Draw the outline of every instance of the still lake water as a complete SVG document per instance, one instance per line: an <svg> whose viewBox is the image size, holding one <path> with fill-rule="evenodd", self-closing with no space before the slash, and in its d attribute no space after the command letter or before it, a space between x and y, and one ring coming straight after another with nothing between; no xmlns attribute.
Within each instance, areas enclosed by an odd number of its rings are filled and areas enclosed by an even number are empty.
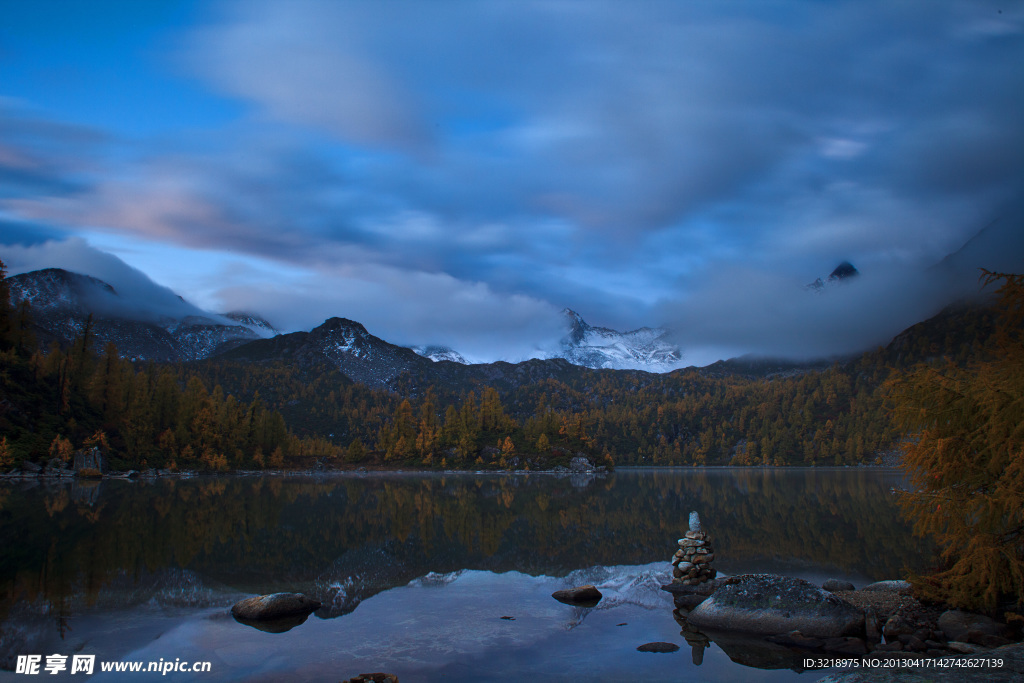
<svg viewBox="0 0 1024 683"><path fill-rule="evenodd" d="M926 567L930 550L901 519L889 489L903 482L898 471L872 469L673 469L619 471L607 477L473 474L380 474L274 477L204 477L139 481L0 483L0 680L29 680L12 672L18 655L96 654L95 680L338 681L367 671L395 672L402 681L636 680L653 681L812 681L825 671L792 671L768 655L752 653L740 642L692 649L673 616L671 596L658 588L670 579L668 562L693 510L699 511L716 551L715 568L727 575L751 572L783 573L818 582L833 576L861 585ZM268 633L233 621L228 608L244 596L281 591L302 591L325 604L302 624L282 633ZM99 661L175 661L211 661L211 673L128 674L99 672ZM605 596L595 609L575 607L552 600L552 591L585 583L595 583ZM651 641L673 641L682 649L670 654L639 653L635 647ZM85 680L66 671L45 679Z"/></svg>

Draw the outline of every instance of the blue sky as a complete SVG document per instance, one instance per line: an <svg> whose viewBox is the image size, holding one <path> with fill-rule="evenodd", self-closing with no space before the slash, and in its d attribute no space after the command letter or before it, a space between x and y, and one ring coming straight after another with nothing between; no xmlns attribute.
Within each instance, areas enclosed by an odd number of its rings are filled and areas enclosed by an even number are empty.
<svg viewBox="0 0 1024 683"><path fill-rule="evenodd" d="M249 309L287 330L308 329L333 314L362 321L373 333L398 343L447 343L473 359L523 358L560 333L562 307L576 308L589 322L624 329L661 324L671 325L690 363L746 352L802 356L855 351L876 344L975 287L977 266L1021 271L1024 183L1024 4L1000 2L222 2L58 2L4 3L0 17L0 255L13 271L56 265L131 284L131 268L110 269L108 253L208 310ZM864 277L821 298L801 289L845 259L855 263ZM990 224L951 270L932 267Z"/></svg>

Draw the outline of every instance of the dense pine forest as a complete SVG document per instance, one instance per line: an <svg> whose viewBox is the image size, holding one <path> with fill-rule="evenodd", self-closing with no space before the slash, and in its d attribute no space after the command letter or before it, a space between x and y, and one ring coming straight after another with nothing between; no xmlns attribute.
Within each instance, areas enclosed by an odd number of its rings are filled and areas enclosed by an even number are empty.
<svg viewBox="0 0 1024 683"><path fill-rule="evenodd" d="M844 465L874 462L897 446L901 434L890 418L885 383L916 362L942 357L963 365L991 332L992 312L967 306L952 309L905 332L887 347L819 369L731 361L664 374L579 368L562 362L529 361L549 368L545 379L489 385L478 382L426 387L409 377L395 393L353 383L334 367L303 367L278 361L244 362L219 359L172 365L139 364L120 358L114 345L94 349L88 327L70 347L40 349L33 336L30 308L12 309L6 288L0 279L0 467L4 472L24 461L68 460L76 449L100 445L117 469L221 470L372 466L442 469L550 469L580 454L603 465Z"/></svg>

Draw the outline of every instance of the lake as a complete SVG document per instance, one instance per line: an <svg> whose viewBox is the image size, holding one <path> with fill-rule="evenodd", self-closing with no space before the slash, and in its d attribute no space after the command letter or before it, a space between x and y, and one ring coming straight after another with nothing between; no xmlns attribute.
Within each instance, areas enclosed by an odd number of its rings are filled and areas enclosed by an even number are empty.
<svg viewBox="0 0 1024 683"><path fill-rule="evenodd" d="M825 670L797 672L739 642L695 646L681 634L670 595L659 588L670 580L669 562L691 510L698 510L716 552L715 568L728 575L752 572L782 573L811 580L848 579L858 586L927 567L931 548L910 534L889 491L904 480L896 470L852 469L692 469L622 470L606 476L375 473L315 476L213 477L132 481L0 482L0 680L31 680L13 672L19 655L68 655L68 669L45 679L85 680L85 673L69 674L73 655L96 655L93 680L338 681L366 672L393 672L403 681L751 681L816 680ZM323 608L286 632L268 633L234 621L229 606L249 594L301 591L324 602ZM176 662L210 661L209 673L133 674L100 671L101 662ZM595 583L605 596L594 609L565 605L551 598L552 591L585 583ZM636 646L653 641L678 643L675 653L641 653Z"/></svg>

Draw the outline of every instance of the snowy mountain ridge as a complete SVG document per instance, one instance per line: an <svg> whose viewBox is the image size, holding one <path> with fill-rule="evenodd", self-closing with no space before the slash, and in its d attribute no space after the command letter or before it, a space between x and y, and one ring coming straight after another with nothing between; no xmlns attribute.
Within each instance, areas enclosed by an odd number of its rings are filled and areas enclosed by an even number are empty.
<svg viewBox="0 0 1024 683"><path fill-rule="evenodd" d="M566 308L562 312L567 321L568 333L562 338L559 349L547 357L554 358L563 358L574 364L597 369L636 369L654 372L665 372L681 367L683 356L679 348L670 339L670 331L664 328L642 327L632 331L620 332L609 328L590 326L576 311Z"/></svg>

